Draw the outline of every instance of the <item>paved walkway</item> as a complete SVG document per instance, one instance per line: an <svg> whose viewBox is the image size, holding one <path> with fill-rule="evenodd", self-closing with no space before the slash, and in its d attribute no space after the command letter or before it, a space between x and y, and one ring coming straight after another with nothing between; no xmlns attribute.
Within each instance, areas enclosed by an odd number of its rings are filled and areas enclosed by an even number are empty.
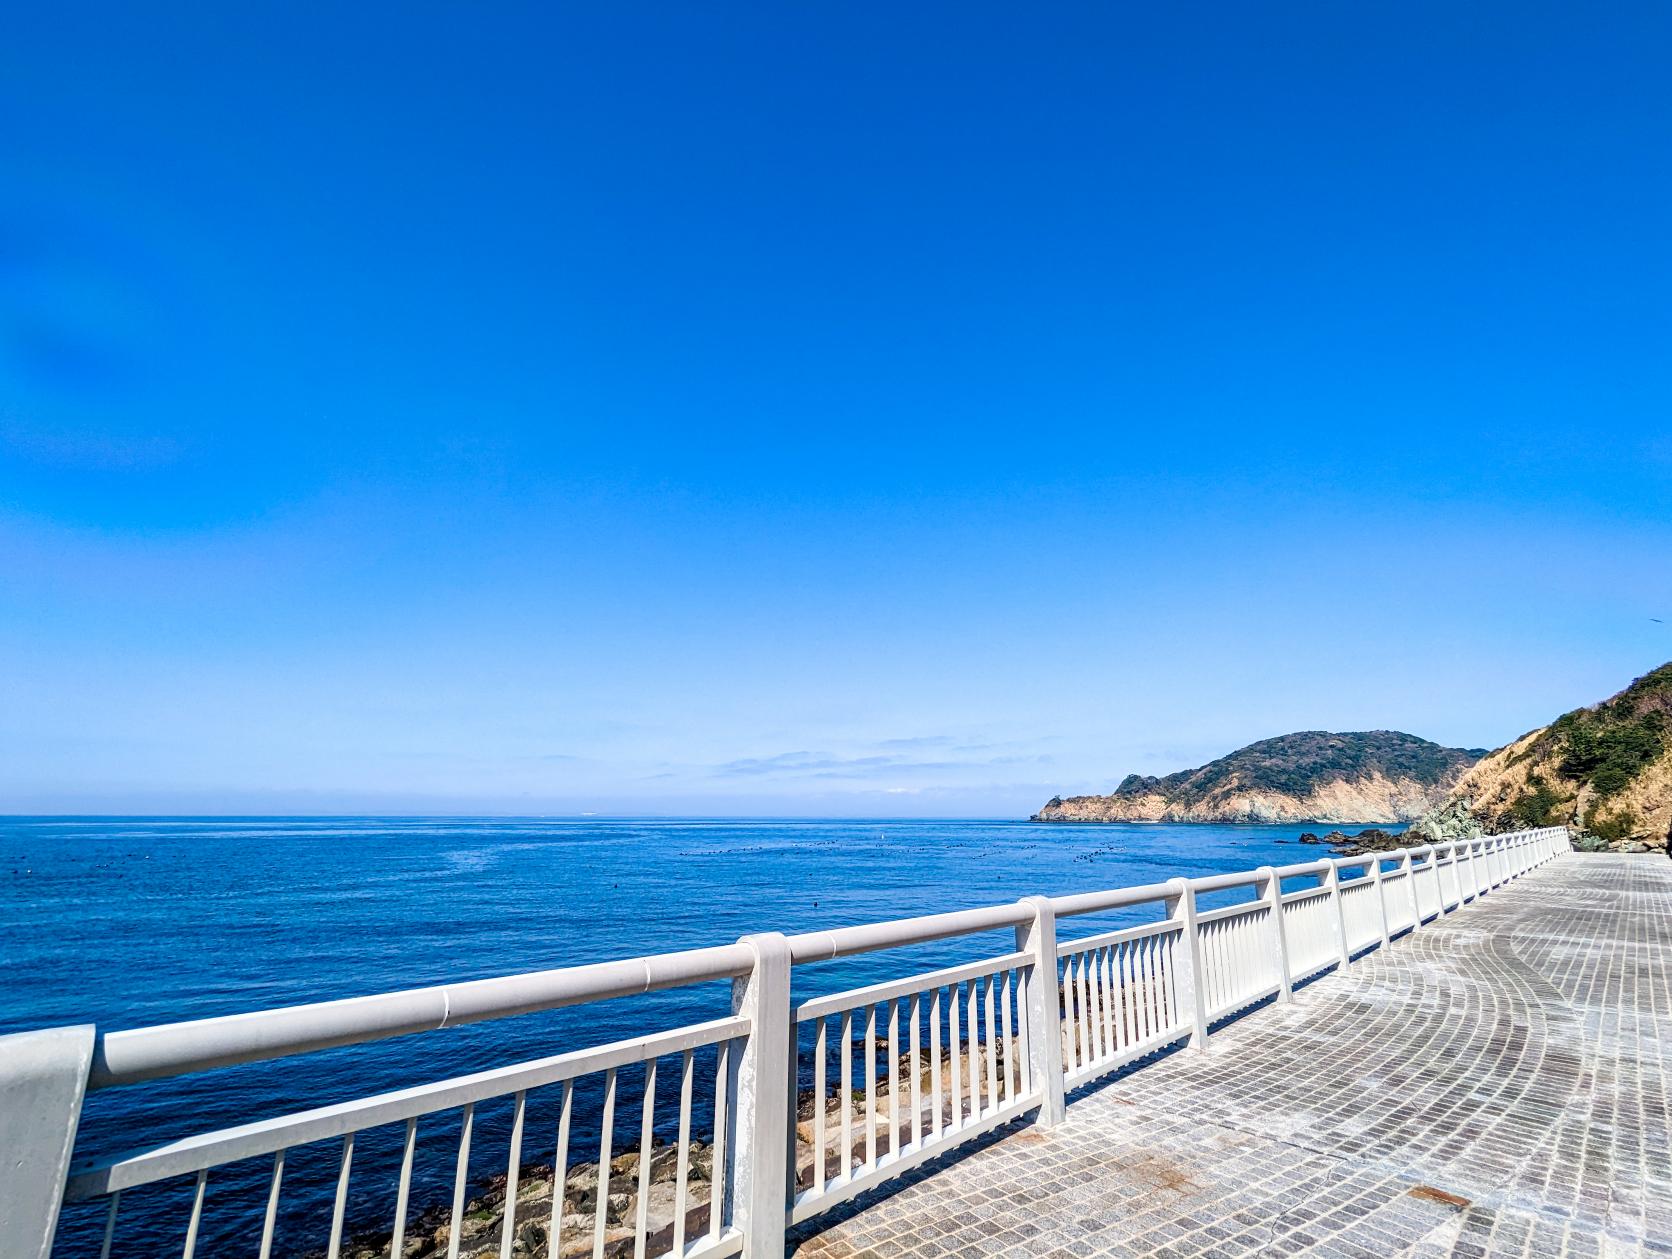
<svg viewBox="0 0 1672 1259"><path fill-rule="evenodd" d="M1262 1009L1215 1034L1208 1054L1178 1052L1071 1098L1067 1123L1050 1134L1026 1127L968 1155L920 1170L891 1192L878 1191L791 1248L803 1259L948 1255L1213 1256L1313 1254L1363 1257L1672 1255L1672 1113L1672 864L1663 855L1564 857L1300 993L1293 1004Z"/></svg>

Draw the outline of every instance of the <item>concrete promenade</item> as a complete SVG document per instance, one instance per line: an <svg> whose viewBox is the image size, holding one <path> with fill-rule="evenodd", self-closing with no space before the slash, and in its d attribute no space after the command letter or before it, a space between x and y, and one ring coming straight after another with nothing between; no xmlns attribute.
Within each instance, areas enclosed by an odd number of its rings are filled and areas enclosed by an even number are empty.
<svg viewBox="0 0 1672 1259"><path fill-rule="evenodd" d="M1176 1052L1071 1097L1067 1121L1052 1132L1023 1127L970 1154L934 1163L793 1235L791 1250L804 1259L946 1255L1215 1256L1312 1254L1362 1257L1672 1255L1672 1070L1672 864L1664 856L1565 855L1484 899L1302 989L1290 1005L1272 1005L1216 1031L1207 1053Z"/></svg>

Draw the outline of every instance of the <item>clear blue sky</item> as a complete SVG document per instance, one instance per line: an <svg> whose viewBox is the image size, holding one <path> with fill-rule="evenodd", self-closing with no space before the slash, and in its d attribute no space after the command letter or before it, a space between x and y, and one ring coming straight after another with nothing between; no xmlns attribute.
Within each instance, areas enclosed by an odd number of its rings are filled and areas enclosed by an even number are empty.
<svg viewBox="0 0 1672 1259"><path fill-rule="evenodd" d="M1672 9L1663 4L956 5L15 6L0 55L0 811L545 811L1005 815L1296 728L1399 728L1450 743L1495 745L1672 657Z"/></svg>

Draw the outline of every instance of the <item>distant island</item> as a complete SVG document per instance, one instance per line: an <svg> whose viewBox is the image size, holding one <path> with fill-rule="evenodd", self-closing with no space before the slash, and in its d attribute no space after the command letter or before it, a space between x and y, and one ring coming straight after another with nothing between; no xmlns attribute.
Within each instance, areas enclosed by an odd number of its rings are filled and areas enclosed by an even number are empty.
<svg viewBox="0 0 1672 1259"><path fill-rule="evenodd" d="M1260 740L1205 765L1160 777L1128 775L1111 794L1052 798L1032 819L1046 822L1411 823L1443 804L1467 771L1486 754L1484 749L1451 749L1400 731L1343 732L1306 731Z"/></svg>

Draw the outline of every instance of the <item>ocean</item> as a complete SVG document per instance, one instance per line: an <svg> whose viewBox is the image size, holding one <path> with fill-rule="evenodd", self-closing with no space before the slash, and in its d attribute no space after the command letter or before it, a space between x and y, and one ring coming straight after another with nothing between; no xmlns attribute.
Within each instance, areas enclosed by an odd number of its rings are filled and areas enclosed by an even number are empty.
<svg viewBox="0 0 1672 1259"><path fill-rule="evenodd" d="M1302 826L1047 825L1005 821L442 818L0 818L0 1033L82 1022L113 1030L729 942L753 930L795 932L1009 901L1309 860L1321 850L1296 845ZM206 1130L573 1049L725 1013L729 993L718 983L99 1092L88 1097L77 1154L103 1156ZM797 999L1009 950L991 935L798 968ZM287 1160L276 1256L323 1250L339 1151L309 1146ZM212 1171L197 1253L254 1254L270 1165ZM191 1178L124 1195L114 1256L179 1253L192 1191ZM386 1225L400 1134L382 1132L357 1144L348 1210L350 1227ZM457 1117L425 1126L415 1165L412 1208L449 1200L458 1135ZM472 1181L502 1170L509 1105L478 1110ZM98 1255L104 1212L87 1205L66 1209L56 1254ZM1064 937L1155 916L1152 908L1064 924ZM545 1132L551 1100L531 1093L529 1133ZM597 1108L577 1097L577 1133L598 1125ZM523 1158L538 1162L542 1143L531 1138Z"/></svg>

